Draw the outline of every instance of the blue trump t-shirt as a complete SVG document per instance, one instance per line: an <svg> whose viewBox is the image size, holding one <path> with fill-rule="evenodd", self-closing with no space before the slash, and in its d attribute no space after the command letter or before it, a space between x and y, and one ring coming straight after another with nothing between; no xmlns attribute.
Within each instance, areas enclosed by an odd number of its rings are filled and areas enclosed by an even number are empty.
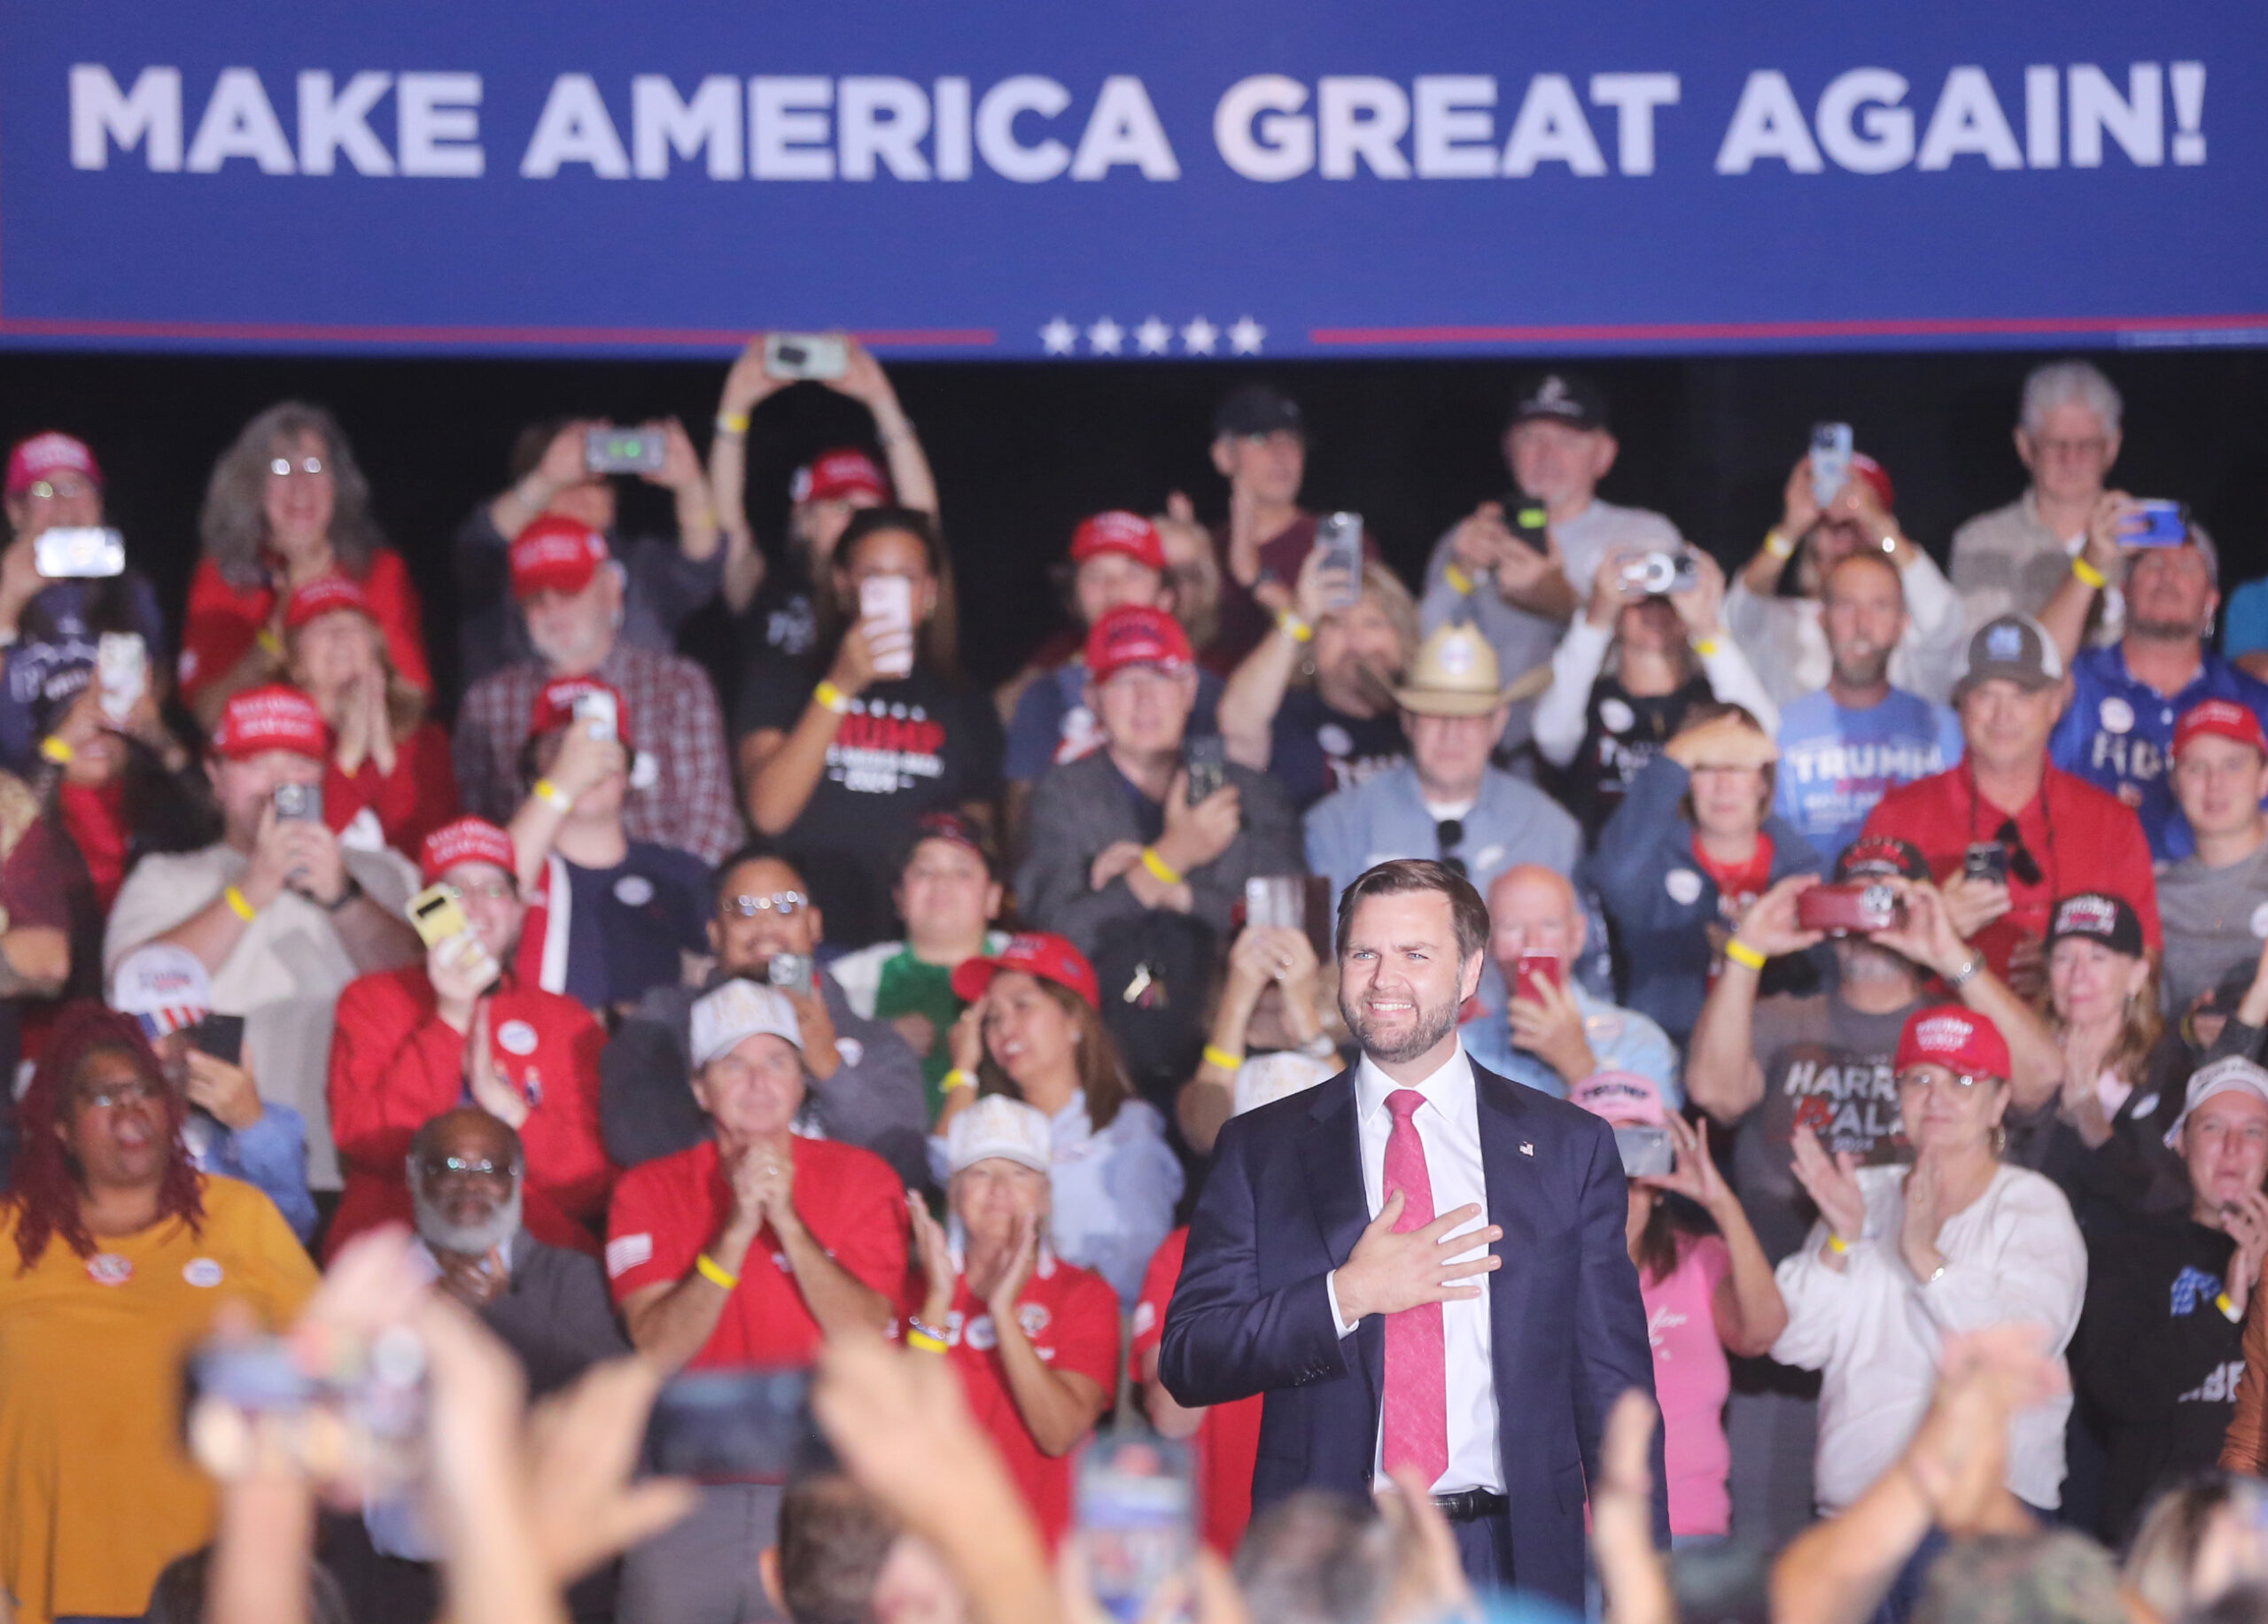
<svg viewBox="0 0 2268 1624"><path fill-rule="evenodd" d="M1775 811L1806 838L1829 866L1858 836L1869 813L1888 790L1956 765L1963 752L1962 734L1953 710L1894 688L1880 703L1864 710L1842 707L1824 689L1803 695L1783 707L1778 739L1781 751L1776 777Z"/></svg>
<svg viewBox="0 0 2268 1624"><path fill-rule="evenodd" d="M2072 663L2073 695L2049 740L2054 764L2117 796L2138 813L2155 861L2178 860L2194 851L2194 840L2173 797L2169 775L2172 739L2180 716L2209 698L2243 703L2268 726L2268 686L2210 651L2202 651L2200 671L2179 694L2169 697L2129 674L2120 645L2083 651Z"/></svg>

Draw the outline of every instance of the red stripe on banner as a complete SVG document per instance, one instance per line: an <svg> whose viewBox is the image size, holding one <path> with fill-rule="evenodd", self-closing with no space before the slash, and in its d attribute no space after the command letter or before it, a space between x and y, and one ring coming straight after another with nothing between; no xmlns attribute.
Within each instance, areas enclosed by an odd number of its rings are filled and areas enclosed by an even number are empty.
<svg viewBox="0 0 2268 1624"><path fill-rule="evenodd" d="M463 327L268 322L214 322L81 320L74 318L0 317L0 332L49 337L186 338L365 343L447 344L679 346L705 348L743 346L755 333L734 330L472 326ZM892 330L856 330L852 335L869 346L983 347L998 343L996 329Z"/></svg>
<svg viewBox="0 0 2268 1624"><path fill-rule="evenodd" d="M1313 344L1349 346L1501 343L1544 343L1923 336L2011 335L2124 331L2211 330L2268 326L2268 313L2162 317L2050 317L1873 319L1742 322L1534 325L1465 325L1313 329L1308 337Z"/></svg>

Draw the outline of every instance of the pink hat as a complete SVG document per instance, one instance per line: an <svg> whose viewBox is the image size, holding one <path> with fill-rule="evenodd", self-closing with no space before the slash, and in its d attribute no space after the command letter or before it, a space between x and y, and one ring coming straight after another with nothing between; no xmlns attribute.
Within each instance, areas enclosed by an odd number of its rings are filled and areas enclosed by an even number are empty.
<svg viewBox="0 0 2268 1624"><path fill-rule="evenodd" d="M4 493L10 496L20 495L34 484L58 472L77 472L99 486L104 482L100 469L89 447L77 438L58 431L48 431L28 438L13 447L6 466Z"/></svg>
<svg viewBox="0 0 2268 1624"><path fill-rule="evenodd" d="M1658 1087L1651 1078L1635 1072L1619 1070L1596 1071L1574 1086L1568 1096L1570 1102L1618 1125L1662 1126L1666 1120L1666 1110Z"/></svg>
<svg viewBox="0 0 2268 1624"><path fill-rule="evenodd" d="M513 597L523 600L544 589L571 594L583 591L611 554L603 535L581 522L556 514L542 514L522 531L510 545L509 563Z"/></svg>
<svg viewBox="0 0 2268 1624"><path fill-rule="evenodd" d="M226 704L212 737L213 750L222 758L240 761L270 751L287 751L321 761L328 753L329 728L315 702L299 688L282 684L270 684L237 693Z"/></svg>
<svg viewBox="0 0 2268 1624"><path fill-rule="evenodd" d="M841 500L858 493L865 493L879 503L888 503L893 497L888 477L866 452L854 447L836 447L823 452L795 473L791 485L791 501L798 502Z"/></svg>
<svg viewBox="0 0 2268 1624"><path fill-rule="evenodd" d="M449 869L466 861L489 863L509 874L516 872L517 856L510 837L503 829L482 819L466 815L428 834L421 848L420 865L423 883L433 884Z"/></svg>
<svg viewBox="0 0 2268 1624"><path fill-rule="evenodd" d="M1069 556L1075 565L1106 554L1120 554L1162 575L1168 569L1161 535L1151 520L1127 510L1109 510L1089 517L1076 529Z"/></svg>

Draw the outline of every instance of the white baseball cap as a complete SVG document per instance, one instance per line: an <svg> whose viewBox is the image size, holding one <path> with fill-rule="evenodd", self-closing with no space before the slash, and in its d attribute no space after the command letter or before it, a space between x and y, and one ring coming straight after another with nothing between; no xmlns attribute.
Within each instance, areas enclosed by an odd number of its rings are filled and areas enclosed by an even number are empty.
<svg viewBox="0 0 2268 1624"><path fill-rule="evenodd" d="M1051 1172L1052 1158L1052 1128L1046 1116L1032 1107L1001 1094L982 1097L955 1117L945 1133L945 1149L949 1175L956 1175L979 1162L994 1158L1006 1159L1044 1174Z"/></svg>
<svg viewBox="0 0 2268 1624"><path fill-rule="evenodd" d="M113 975L110 1002L113 1010L139 1017L146 1034L153 1039L196 1024L210 1013L213 1000L209 974L202 962L184 948L167 944L149 944L124 956Z"/></svg>
<svg viewBox="0 0 2268 1624"><path fill-rule="evenodd" d="M2165 1135L2165 1145L2176 1148L2188 1115L2214 1096L2235 1090L2244 1090L2268 1105L2268 1070L2240 1055L2230 1055L2201 1068L2189 1079L2183 1109Z"/></svg>
<svg viewBox="0 0 2268 1624"><path fill-rule="evenodd" d="M702 1068L734 1049L747 1037L766 1034L782 1038L800 1053L803 1046L796 1012L784 996L774 989L735 977L696 1000L691 1010L690 1044L694 1067Z"/></svg>

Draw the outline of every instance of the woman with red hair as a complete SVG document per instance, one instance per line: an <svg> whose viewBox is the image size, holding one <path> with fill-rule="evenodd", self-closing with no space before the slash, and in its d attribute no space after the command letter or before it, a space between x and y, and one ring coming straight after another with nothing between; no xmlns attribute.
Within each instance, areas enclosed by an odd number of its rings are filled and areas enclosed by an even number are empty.
<svg viewBox="0 0 2268 1624"><path fill-rule="evenodd" d="M136 1018L82 1001L65 1008L18 1109L21 1136L0 1217L0 1590L13 1599L18 1624L63 1618L139 1618L158 1573L172 1558L202 1546L214 1532L214 1488L180 1449L180 1366L183 1351L206 1335L221 1302L245 1302L269 1328L288 1325L316 1283L314 1268L269 1200L248 1184L195 1171L180 1137L188 1106L170 1086Z"/></svg>

